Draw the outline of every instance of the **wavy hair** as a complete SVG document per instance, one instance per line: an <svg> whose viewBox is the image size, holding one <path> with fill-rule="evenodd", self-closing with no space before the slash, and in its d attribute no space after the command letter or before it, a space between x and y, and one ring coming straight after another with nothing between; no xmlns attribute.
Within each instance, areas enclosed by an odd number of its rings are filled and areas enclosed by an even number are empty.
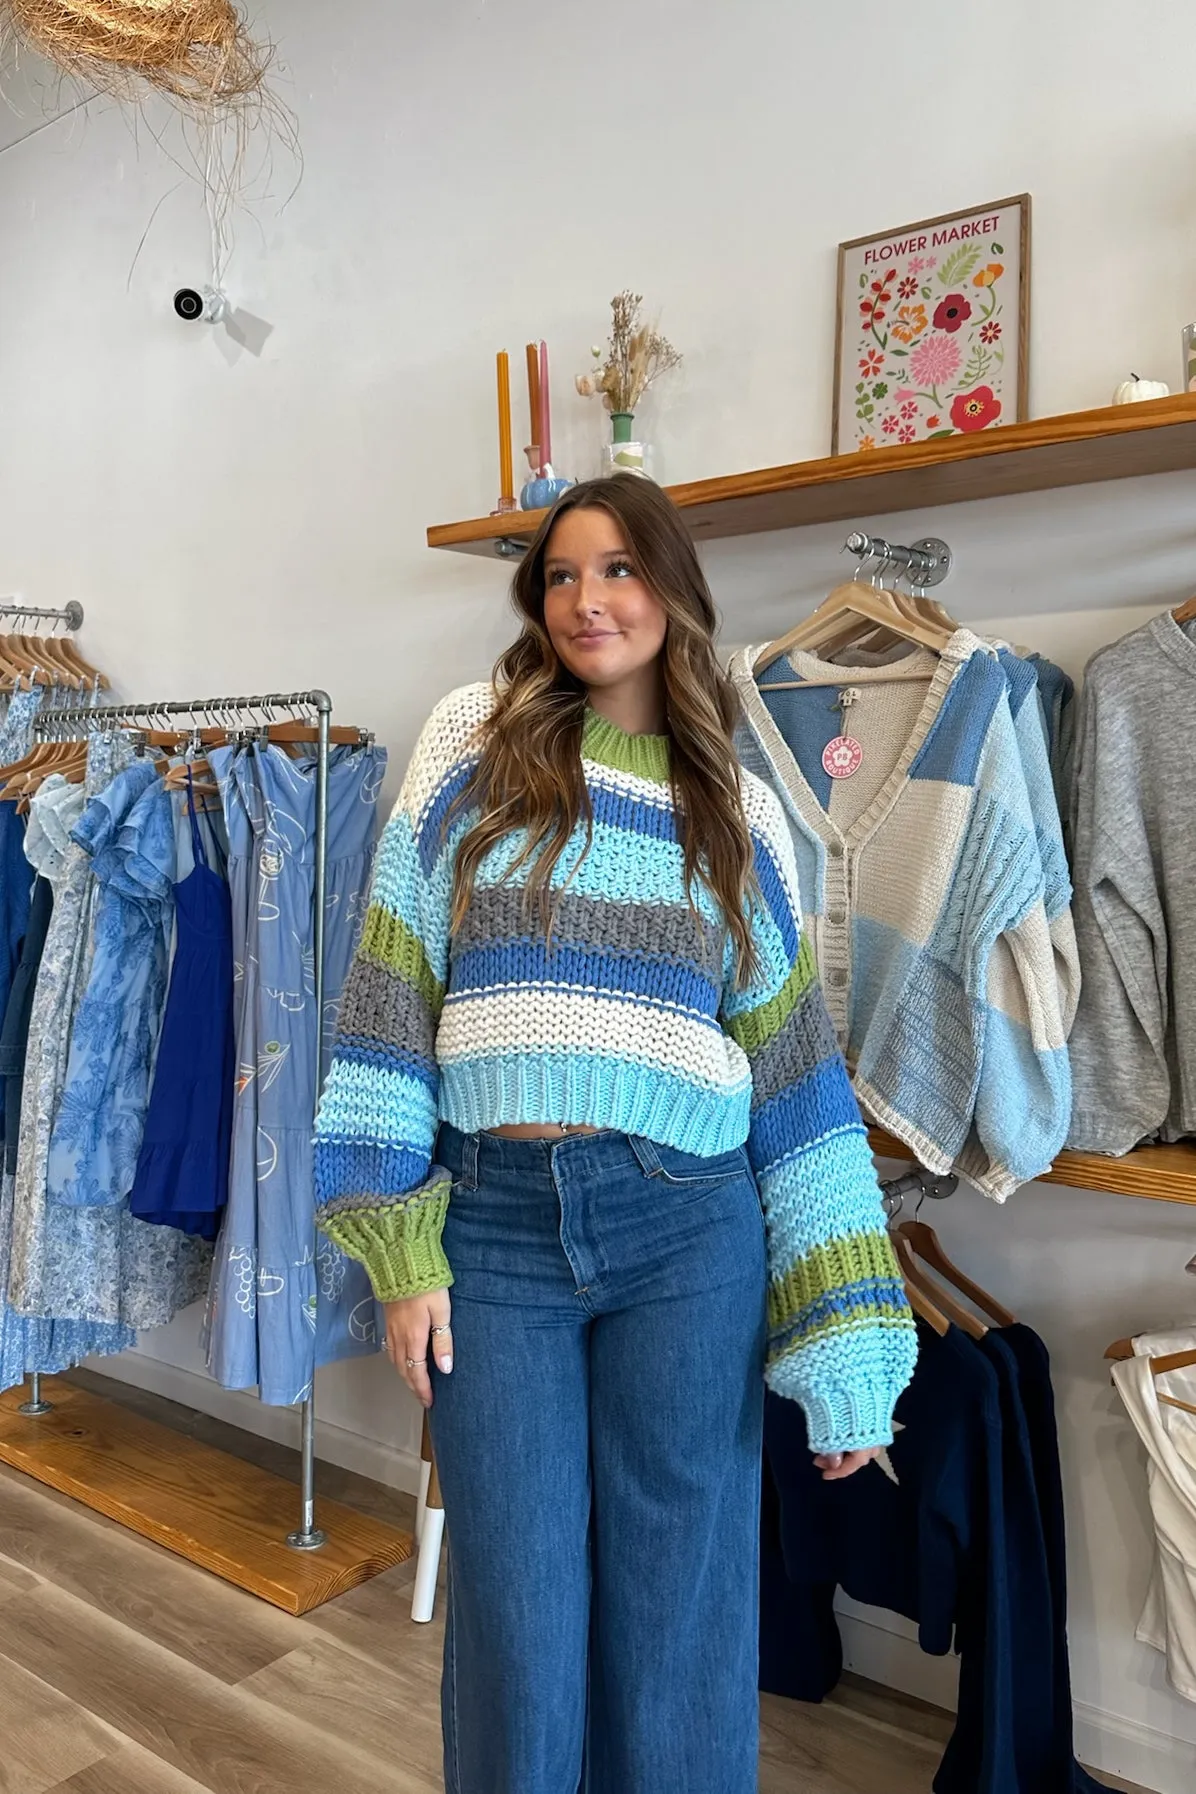
<svg viewBox="0 0 1196 1794"><path fill-rule="evenodd" d="M754 853L742 803L740 776L731 736L740 710L733 685L718 663L713 645L718 617L688 531L676 509L659 486L636 476L619 475L572 486L545 519L515 575L510 595L523 629L494 667L495 706L482 731L480 761L459 803L480 813L460 846L454 874L452 926L459 928L472 897L480 866L491 849L517 829L525 836L507 876L529 865L524 900L550 939L553 919L552 874L577 824L585 820L588 852L594 822L580 754L587 689L558 658L545 625L545 557L555 525L571 509L605 509L620 527L637 572L667 614L667 628L662 655L673 794L687 889L701 879L720 908L734 945L738 980L745 983L757 966L751 926Z"/></svg>

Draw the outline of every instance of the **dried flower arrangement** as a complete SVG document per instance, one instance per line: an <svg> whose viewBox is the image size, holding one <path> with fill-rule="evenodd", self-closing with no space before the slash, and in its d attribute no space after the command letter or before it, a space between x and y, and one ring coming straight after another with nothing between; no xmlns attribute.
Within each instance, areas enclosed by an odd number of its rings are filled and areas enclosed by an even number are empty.
<svg viewBox="0 0 1196 1794"><path fill-rule="evenodd" d="M67 74L120 98L135 100L155 89L190 113L205 114L262 103L263 85L272 54L271 46L256 42L240 9L230 0L0 0L0 27L48 58Z"/></svg>
<svg viewBox="0 0 1196 1794"><path fill-rule="evenodd" d="M576 377L576 389L585 398L601 394L606 410L616 415L632 414L643 395L660 376L679 365L683 357L656 329L640 322L641 295L625 291L611 299L612 329L604 364L602 350L597 346L591 351L597 365L594 370Z"/></svg>

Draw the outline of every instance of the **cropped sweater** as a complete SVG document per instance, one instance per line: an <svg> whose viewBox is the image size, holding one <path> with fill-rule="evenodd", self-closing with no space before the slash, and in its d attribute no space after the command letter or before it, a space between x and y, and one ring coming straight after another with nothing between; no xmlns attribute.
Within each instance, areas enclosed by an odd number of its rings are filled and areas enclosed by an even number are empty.
<svg viewBox="0 0 1196 1794"><path fill-rule="evenodd" d="M379 852L368 915L341 1006L338 1039L317 1122L316 1169L320 1228L369 1270L378 1299L393 1300L450 1285L453 1277L441 1243L451 1180L431 1159L439 1120L467 1132L515 1123L569 1123L611 1128L707 1157L746 1143L765 1211L768 1241L768 1383L805 1406L814 1450L849 1450L888 1441L894 1402L913 1371L916 1337L887 1233L872 1158L802 929L795 860L780 806L759 780L745 776L743 797L756 857L751 922L759 967L749 988L736 986L733 947L720 910L700 880L686 893L665 737L630 736L588 712L581 742L593 837L582 820L553 871L554 921L550 943L525 914L526 868L511 869L523 837L516 832L484 858L468 913L454 934L449 918L456 851L477 814L457 801L476 767L478 730L493 703L488 685L458 689L437 706L421 736Z"/></svg>

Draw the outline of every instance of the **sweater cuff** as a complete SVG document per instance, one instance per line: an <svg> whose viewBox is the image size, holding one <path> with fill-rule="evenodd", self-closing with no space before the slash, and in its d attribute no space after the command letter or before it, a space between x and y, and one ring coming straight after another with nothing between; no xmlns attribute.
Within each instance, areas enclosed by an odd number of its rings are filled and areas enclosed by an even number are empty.
<svg viewBox="0 0 1196 1794"><path fill-rule="evenodd" d="M917 1361L917 1334L911 1317L876 1329L866 1344L862 1338L841 1342L839 1351L796 1351L770 1362L765 1370L767 1386L779 1397L796 1400L805 1411L810 1451L816 1454L843 1453L890 1445L893 1438L893 1415L896 1402L912 1376Z"/></svg>
<svg viewBox="0 0 1196 1794"><path fill-rule="evenodd" d="M348 1256L366 1266L377 1301L388 1303L450 1287L454 1279L442 1246L442 1234L451 1192L451 1174L440 1166L433 1166L423 1186L391 1199L372 1195L351 1195L334 1198L317 1213L317 1223L323 1233Z"/></svg>

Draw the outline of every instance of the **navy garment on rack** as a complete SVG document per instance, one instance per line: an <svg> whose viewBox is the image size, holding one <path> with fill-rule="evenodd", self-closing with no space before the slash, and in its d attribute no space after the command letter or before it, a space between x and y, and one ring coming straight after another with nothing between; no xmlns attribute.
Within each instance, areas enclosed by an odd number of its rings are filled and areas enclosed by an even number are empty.
<svg viewBox="0 0 1196 1794"><path fill-rule="evenodd" d="M1070 1764L1074 1794L1099 1794L1102 1785L1074 1760L1071 1683L1067 1630L1066 1536L1063 1489L1049 1354L1043 1340L1028 1326L1017 1323L1000 1331L998 1337L1015 1359L1032 1472L1041 1521L1050 1597L1054 1692L1057 1716L1056 1759Z"/></svg>
<svg viewBox="0 0 1196 1794"><path fill-rule="evenodd" d="M0 805L0 1018L6 1010L12 982L19 961L29 916L34 873L24 851L26 822L14 804L4 803Z"/></svg>
<svg viewBox="0 0 1196 1794"><path fill-rule="evenodd" d="M1012 1735L1011 1645L1002 1483L1000 1398L997 1374L972 1343L953 1325L942 1338L919 1322L919 1361L913 1380L897 1403L895 1438L884 1457L841 1482L824 1483L809 1454L803 1414L797 1405L770 1396L766 1401L765 1448L780 1500L782 1546L789 1575L789 1588L761 1591L771 1630L780 1625L788 1601L798 1635L817 1640L825 1630L819 1615L810 1611L811 1586L833 1580L854 1599L902 1614L918 1624L921 1648L937 1656L960 1650L960 1717L933 1785L937 1794L1020 1794ZM826 1680L816 1665L801 1680Z"/></svg>
<svg viewBox="0 0 1196 1794"><path fill-rule="evenodd" d="M933 1783L936 1794L1089 1794L1100 1787L1074 1762L1065 1625L1065 1581L1048 1566L1062 1546L1061 1486L1048 1524L1038 1486L1049 1487L1053 1416L1044 1352L1035 1371L1028 1328L988 1334L979 1346L953 1327L942 1338L920 1324L919 1370L897 1405L895 1442L884 1459L841 1483L823 1484L809 1456L800 1411L773 1398L766 1403L765 1448L778 1493L780 1545L788 1581L778 1586L766 1507L763 1558L774 1579L762 1584L762 1687L798 1698L820 1698L835 1685L841 1662L839 1642L828 1643L835 1582L855 1599L916 1620L922 1648L933 1654L961 1653L957 1724ZM1032 1396L1033 1428L1023 1407L1021 1389L1039 1379Z"/></svg>
<svg viewBox="0 0 1196 1794"><path fill-rule="evenodd" d="M130 1199L131 1211L139 1220L169 1226L210 1241L216 1240L228 1194L235 1070L234 987L231 898L220 847L209 825L214 865L210 865L189 776L187 806L194 862L190 874L175 886L176 946L145 1128Z"/></svg>
<svg viewBox="0 0 1196 1794"><path fill-rule="evenodd" d="M38 876L34 885L27 926L18 965L12 979L0 1034L0 1076L4 1081L3 1126L4 1142L4 1169L10 1175L15 1175L18 1160L20 1124L27 1044L38 974L53 909L53 886L47 878Z"/></svg>

